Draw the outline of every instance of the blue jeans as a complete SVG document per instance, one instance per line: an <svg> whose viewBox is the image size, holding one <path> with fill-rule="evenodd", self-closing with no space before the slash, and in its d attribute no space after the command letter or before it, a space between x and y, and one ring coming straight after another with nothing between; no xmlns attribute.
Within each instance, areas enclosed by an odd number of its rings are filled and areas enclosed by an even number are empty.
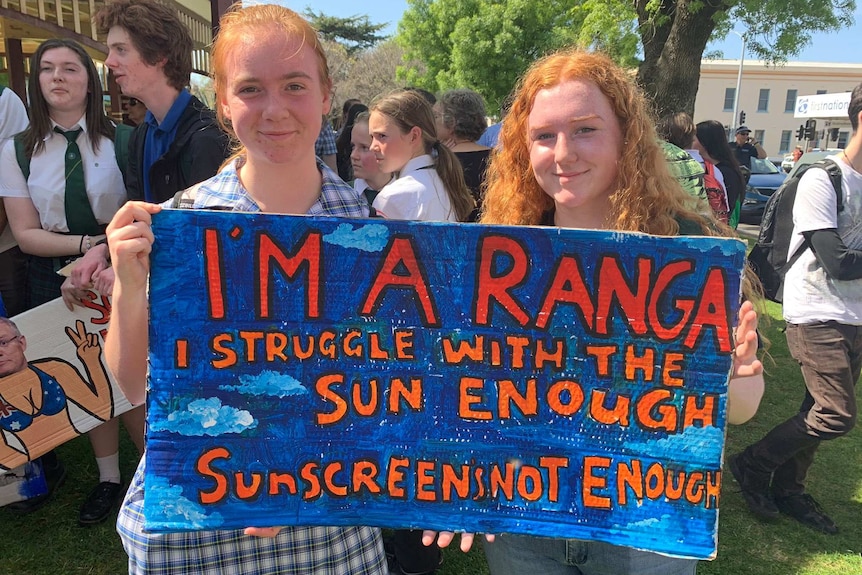
<svg viewBox="0 0 862 575"><path fill-rule="evenodd" d="M497 535L493 543L484 542L484 548L491 575L695 575L697 560L674 558L601 542L570 539L558 539L505 534Z"/></svg>

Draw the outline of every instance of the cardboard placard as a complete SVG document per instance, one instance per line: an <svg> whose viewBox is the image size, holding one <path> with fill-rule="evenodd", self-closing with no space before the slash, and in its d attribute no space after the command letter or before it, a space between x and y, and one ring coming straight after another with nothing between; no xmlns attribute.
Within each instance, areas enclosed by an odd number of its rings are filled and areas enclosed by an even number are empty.
<svg viewBox="0 0 862 575"><path fill-rule="evenodd" d="M531 534L600 540L680 556L705 558L715 556L727 385L745 249L742 241L716 238L668 238L596 231L283 216L224 212L165 210L155 215L150 290L150 369L145 504L146 528L159 531L275 525L367 525Z"/></svg>
<svg viewBox="0 0 862 575"><path fill-rule="evenodd" d="M110 299L90 290L86 295L85 306L70 312L59 298L11 318L23 337L11 341L0 350L0 472L20 466L71 439L132 408L105 368L102 350L110 313ZM6 329L0 339L6 338L13 331Z"/></svg>

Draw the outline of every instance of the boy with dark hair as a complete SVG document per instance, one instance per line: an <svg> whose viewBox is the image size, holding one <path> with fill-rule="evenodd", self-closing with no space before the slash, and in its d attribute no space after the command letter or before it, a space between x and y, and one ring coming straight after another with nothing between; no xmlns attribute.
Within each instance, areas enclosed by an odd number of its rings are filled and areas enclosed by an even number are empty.
<svg viewBox="0 0 862 575"><path fill-rule="evenodd" d="M130 199L144 199L151 202L163 202L177 192L214 175L229 152L228 138L218 127L214 113L186 90L192 69L191 56L193 45L189 31L172 9L153 0L116 0L105 5L95 16L101 33L107 33L109 56L104 63L112 72L124 95L141 100L149 110L145 120L131 138L127 187Z"/></svg>
<svg viewBox="0 0 862 575"><path fill-rule="evenodd" d="M109 55L105 62L125 96L140 100L148 109L144 121L134 130L129 143L128 165L125 182L129 199L160 203L174 196L177 192L215 175L230 151L229 138L218 125L215 114L187 90L192 69L191 55L193 44L189 31L172 9L153 0L114 0L101 8L94 18L101 33L107 33ZM72 272L72 287L86 287L93 285L102 293L110 295L113 283L113 274L107 266L107 245L99 245L90 250Z"/></svg>

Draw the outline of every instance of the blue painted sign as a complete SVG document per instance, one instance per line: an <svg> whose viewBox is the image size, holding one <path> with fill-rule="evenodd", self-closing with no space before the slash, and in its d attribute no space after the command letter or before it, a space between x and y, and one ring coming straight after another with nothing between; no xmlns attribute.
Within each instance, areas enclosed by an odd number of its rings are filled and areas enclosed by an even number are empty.
<svg viewBox="0 0 862 575"><path fill-rule="evenodd" d="M705 558L715 554L728 373L745 250L741 241L716 238L667 238L597 231L284 216L222 212L165 210L155 216L150 291L150 368L145 506L146 528L161 531L277 525L367 525L529 534L599 540L676 555Z"/></svg>

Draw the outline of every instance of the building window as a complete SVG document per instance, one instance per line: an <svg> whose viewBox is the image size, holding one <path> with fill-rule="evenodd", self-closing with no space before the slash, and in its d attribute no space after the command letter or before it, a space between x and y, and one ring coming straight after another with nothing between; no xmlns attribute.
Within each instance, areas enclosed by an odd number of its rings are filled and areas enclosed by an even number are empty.
<svg viewBox="0 0 862 575"><path fill-rule="evenodd" d="M760 89L758 103L757 112L768 112L769 97L770 89Z"/></svg>
<svg viewBox="0 0 862 575"><path fill-rule="evenodd" d="M820 95L828 93L826 92L828 91L824 89L822 90L818 90L816 91L816 95Z"/></svg>
<svg viewBox="0 0 862 575"><path fill-rule="evenodd" d="M790 145L793 132L792 130L782 130L779 151L780 154L784 154L788 153L790 149Z"/></svg>
<svg viewBox="0 0 862 575"><path fill-rule="evenodd" d="M754 140L758 142L763 146L765 134L765 130L755 130L754 133Z"/></svg>
<svg viewBox="0 0 862 575"><path fill-rule="evenodd" d="M795 110L795 103L797 96L798 91L795 89L788 89L786 98L785 107L785 112L793 113Z"/></svg>
<svg viewBox="0 0 862 575"><path fill-rule="evenodd" d="M837 147L841 149L845 149L849 139L849 131L840 131L837 143Z"/></svg>
<svg viewBox="0 0 862 575"><path fill-rule="evenodd" d="M735 88L726 88L725 92L724 103L724 111L733 111L735 98L736 90Z"/></svg>

